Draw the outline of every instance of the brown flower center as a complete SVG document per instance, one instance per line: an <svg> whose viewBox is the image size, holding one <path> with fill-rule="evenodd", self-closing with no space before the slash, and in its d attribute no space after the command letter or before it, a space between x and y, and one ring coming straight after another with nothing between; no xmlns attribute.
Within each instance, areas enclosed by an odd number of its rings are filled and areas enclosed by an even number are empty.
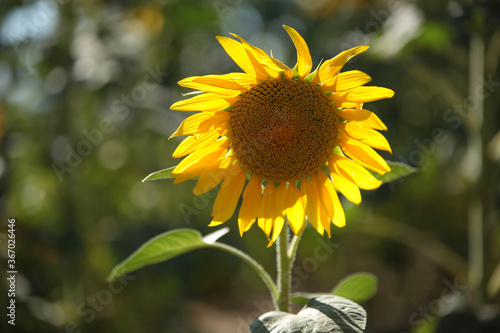
<svg viewBox="0 0 500 333"><path fill-rule="evenodd" d="M337 143L337 129L338 117L325 94L318 88L305 81L295 79L291 80L283 79L279 80L271 79L261 83L242 94L241 99L234 104L232 114L229 120L230 128L230 146L241 163L252 173L264 179L278 182L298 180L307 176L322 166L327 160Z"/></svg>

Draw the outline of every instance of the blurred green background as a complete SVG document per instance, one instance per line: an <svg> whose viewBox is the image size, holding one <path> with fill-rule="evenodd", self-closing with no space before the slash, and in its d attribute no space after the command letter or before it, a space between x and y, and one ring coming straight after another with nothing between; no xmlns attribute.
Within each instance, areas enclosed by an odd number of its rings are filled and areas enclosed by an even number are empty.
<svg viewBox="0 0 500 333"><path fill-rule="evenodd" d="M174 186L170 180L140 183L150 173L179 163L171 155L180 139L166 140L188 113L170 111L168 107L188 91L175 83L186 76L225 73L239 70L214 37L236 33L293 67L296 52L282 25L290 25L299 31L308 43L315 64L355 45L371 45L368 52L350 61L344 70L360 69L373 77L372 85L388 87L397 92L393 99L367 104L367 108L377 113L390 129L385 134L393 148L393 155L383 154L386 159L405 162L419 168L414 175L363 193L363 202L359 207L344 201L348 226L334 230L331 240L306 228L295 265L293 287L302 291L325 292L346 275L363 270L379 277L378 295L363 305L369 314L367 332L500 332L500 243L499 211L500 203L500 79L498 66L500 55L500 1L369 1L299 0L247 1L241 0L75 1L65 0L3 1L0 5L0 130L2 134L0 160L0 188L2 277L6 275L7 218L16 218L17 309L16 327L9 326L2 310L1 332L179 332L200 333L247 332L252 320L272 308L268 293L256 273L228 254L211 250L196 251L163 264L147 267L109 285L105 280L111 269L150 237L175 228L195 228L205 234L215 230L208 227L215 191L204 197L192 196L193 181ZM265 235L255 227L240 239L234 217L224 225L232 230L220 240L248 252L274 274L274 247L268 249ZM6 305L7 283L1 283L2 309Z"/></svg>

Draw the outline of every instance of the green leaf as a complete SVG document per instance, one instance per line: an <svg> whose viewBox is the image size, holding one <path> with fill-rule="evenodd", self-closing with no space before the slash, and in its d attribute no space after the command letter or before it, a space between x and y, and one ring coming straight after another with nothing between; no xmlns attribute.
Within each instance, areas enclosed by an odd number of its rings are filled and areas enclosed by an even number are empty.
<svg viewBox="0 0 500 333"><path fill-rule="evenodd" d="M369 300L375 295L377 291L378 281L376 276L372 274L368 273L356 273L346 277L339 282L332 290L332 294L346 298L358 303L363 303Z"/></svg>
<svg viewBox="0 0 500 333"><path fill-rule="evenodd" d="M110 280L141 268L145 266L168 260L190 251L204 247L209 247L220 237L229 231L229 228L224 228L202 238L201 234L197 231L192 229L182 229L166 232L155 237L146 242L142 246L114 268L108 278Z"/></svg>
<svg viewBox="0 0 500 333"><path fill-rule="evenodd" d="M410 166L404 163L391 161L386 161L391 169L391 171L381 175L373 171L369 170L376 178L384 183L389 183L404 177L406 177L413 173L417 171L417 169Z"/></svg>
<svg viewBox="0 0 500 333"><path fill-rule="evenodd" d="M436 333L439 322L439 317L435 316L425 316L425 319L420 322L421 323L414 325L410 332L411 333ZM416 321L415 323L419 322L420 321Z"/></svg>
<svg viewBox="0 0 500 333"><path fill-rule="evenodd" d="M145 243L137 250L113 269L108 278L109 282L113 279L146 266L168 260L188 252L201 248L213 248L221 250L234 255L251 266L256 271L268 288L274 300L278 299L278 291L272 279L262 266L245 253L235 248L225 244L217 242L218 239L229 231L229 228L224 228L202 237L198 230L190 229L179 229L161 234L151 239Z"/></svg>
<svg viewBox="0 0 500 333"><path fill-rule="evenodd" d="M142 182L155 180L164 179L170 179L174 178L171 175L172 171L177 167L175 166L172 167L154 172L150 174L142 180Z"/></svg>
<svg viewBox="0 0 500 333"><path fill-rule="evenodd" d="M341 297L329 295L322 295L310 299L306 306L296 315L288 313L277 311L268 312L257 319L251 324L250 329L252 333L280 333L284 332L319 333L343 332L344 333L362 333L366 326L366 311L359 305L347 299Z"/></svg>
<svg viewBox="0 0 500 333"><path fill-rule="evenodd" d="M313 293L300 292L296 292L291 294L291 302L295 303L296 304L302 304L304 305L308 303L308 302L311 298L320 296L325 294Z"/></svg>

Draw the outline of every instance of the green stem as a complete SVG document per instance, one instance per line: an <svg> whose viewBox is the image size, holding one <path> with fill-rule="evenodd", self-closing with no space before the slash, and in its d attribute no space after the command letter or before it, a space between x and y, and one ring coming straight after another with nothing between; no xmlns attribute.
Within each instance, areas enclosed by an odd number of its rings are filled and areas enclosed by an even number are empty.
<svg viewBox="0 0 500 333"><path fill-rule="evenodd" d="M278 310L285 312L290 312L290 303L291 297L290 293L291 281L291 261L288 252L288 233L286 228L282 230L277 241L277 266L278 276L278 289L279 293L278 302Z"/></svg>
<svg viewBox="0 0 500 333"><path fill-rule="evenodd" d="M245 253L235 248L225 244L217 242L209 245L210 247L222 250L232 254L236 256L241 259L252 267L258 274L266 285L270 292L274 303L276 308L280 308L278 306L279 295L278 290L273 280L270 276L261 265L248 255Z"/></svg>
<svg viewBox="0 0 500 333"><path fill-rule="evenodd" d="M298 234L300 235L294 235L294 236L290 244L290 247L288 251L288 256L291 263L292 264L293 264L298 246L299 243L302 235L302 233Z"/></svg>

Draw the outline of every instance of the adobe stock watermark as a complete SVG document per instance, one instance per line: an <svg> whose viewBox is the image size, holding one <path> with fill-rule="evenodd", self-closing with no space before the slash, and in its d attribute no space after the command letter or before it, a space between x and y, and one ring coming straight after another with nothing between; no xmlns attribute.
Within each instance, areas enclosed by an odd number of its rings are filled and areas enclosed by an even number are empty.
<svg viewBox="0 0 500 333"><path fill-rule="evenodd" d="M146 68L147 73L142 81L134 86L128 94L122 94L111 103L111 110L112 116L101 119L98 127L88 130L85 129L81 131L81 138L74 146L68 145L65 148L64 161L53 161L51 165L56 176L59 182L63 181L65 175L73 172L94 150L97 147L104 141L105 136L113 132L116 128L116 124L126 119L129 115L131 110L140 106L147 98L151 92L158 87L162 80L168 73L161 71L159 64L154 68Z"/></svg>
<svg viewBox="0 0 500 333"><path fill-rule="evenodd" d="M475 79L481 83L474 93L464 98L463 102L454 104L453 107L447 109L443 114L442 118L445 123L449 124L449 129L456 130L470 117L473 111L477 109L476 107L491 95L500 86L500 82L493 81L493 74L490 74L487 79L481 75ZM409 153L408 158L406 158L401 155L397 156L399 161L409 165L412 165L418 168L424 164L428 157L434 153L439 145L447 141L450 138L445 129L438 127L433 129L429 138L419 139L413 140L417 147ZM404 176L388 184L392 192L395 191L396 185L405 181L408 176Z"/></svg>
<svg viewBox="0 0 500 333"><path fill-rule="evenodd" d="M102 312L113 300L114 296L120 293L128 286L130 281L134 280L135 276L124 275L108 283L106 287L97 292L94 297L87 297L85 301L79 304L76 310L77 314L81 317L84 323L88 324L96 318L96 314ZM56 333L80 333L85 331L74 321L71 321L65 324L64 330Z"/></svg>
<svg viewBox="0 0 500 333"><path fill-rule="evenodd" d="M440 297L429 302L428 306L419 307L417 311L413 312L409 317L409 323L413 329L410 331L416 333L425 332L428 325L432 321L448 312L452 305L456 303L459 298L467 288L465 285L460 285L456 277L453 282L447 280L443 281L446 287L441 291ZM404 333L408 332L400 332Z"/></svg>

